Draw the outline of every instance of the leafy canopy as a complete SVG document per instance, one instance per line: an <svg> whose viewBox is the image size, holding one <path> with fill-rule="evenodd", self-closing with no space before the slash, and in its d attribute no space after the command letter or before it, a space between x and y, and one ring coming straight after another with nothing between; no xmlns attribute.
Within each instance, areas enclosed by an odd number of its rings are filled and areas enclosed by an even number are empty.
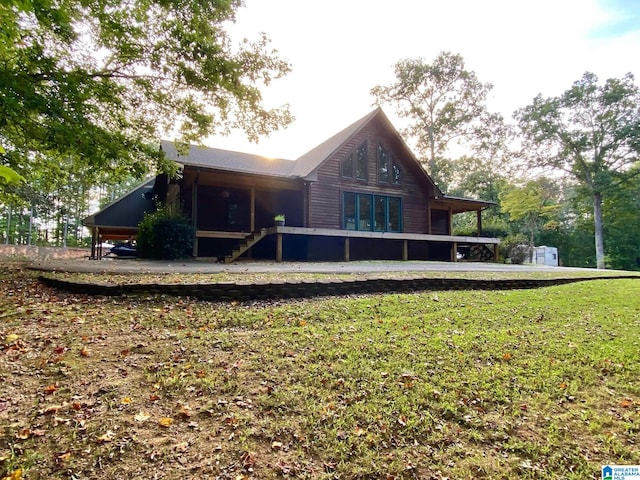
<svg viewBox="0 0 640 480"><path fill-rule="evenodd" d="M395 70L396 82L387 86L376 86L370 91L379 104L389 103L395 105L399 117L408 119L409 125L403 133L416 142L417 152L426 158L431 175L437 177L438 161L444 157L452 140L469 139L475 135L483 117L488 116L485 103L492 84L479 82L474 72L466 70L463 58L459 55L448 52L441 52L430 65L423 59L405 59L396 63Z"/></svg>
<svg viewBox="0 0 640 480"><path fill-rule="evenodd" d="M188 142L236 128L242 129L251 141L291 122L288 106L268 110L264 105L259 87L289 72L290 66L268 47L268 40L263 34L253 42L246 40L235 46L225 28L234 20L236 10L244 5L242 0L32 0L0 0L0 143L5 149L1 163L21 173L30 169L31 162L40 157L46 160L65 157L92 166L96 175L100 172L141 175L153 160L162 170L170 170L157 147L156 138L169 135Z"/></svg>
<svg viewBox="0 0 640 480"><path fill-rule="evenodd" d="M529 106L517 111L515 115L523 135L523 149L530 167L563 171L576 181L580 189L590 196L593 205L596 261L598 268L604 268L603 198L639 173L630 169L640 161L640 91L635 84L633 74L627 74L622 79L611 78L600 85L595 74L587 72L571 88L559 96L547 98L538 95Z"/></svg>

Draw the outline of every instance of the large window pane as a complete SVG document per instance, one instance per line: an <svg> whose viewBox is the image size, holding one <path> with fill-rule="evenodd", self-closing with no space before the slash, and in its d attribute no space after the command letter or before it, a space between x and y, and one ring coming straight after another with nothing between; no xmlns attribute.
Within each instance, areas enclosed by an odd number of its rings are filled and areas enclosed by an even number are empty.
<svg viewBox="0 0 640 480"><path fill-rule="evenodd" d="M390 158L389 154L383 146L379 144L378 149L378 181L384 183L389 183L390 177Z"/></svg>
<svg viewBox="0 0 640 480"><path fill-rule="evenodd" d="M353 174L353 155L351 154L342 160L341 167L341 173L342 177L352 178Z"/></svg>
<svg viewBox="0 0 640 480"><path fill-rule="evenodd" d="M358 230L371 230L371 196L367 195L359 194L359 217Z"/></svg>
<svg viewBox="0 0 640 480"><path fill-rule="evenodd" d="M392 167L392 182L397 185L401 184L401 175L402 173L400 168L394 161Z"/></svg>
<svg viewBox="0 0 640 480"><path fill-rule="evenodd" d="M386 231L386 197L376 196L375 199L375 231Z"/></svg>
<svg viewBox="0 0 640 480"><path fill-rule="evenodd" d="M356 153L356 178L360 180L367 180L367 171L368 167L367 160L367 146L365 141L358 149Z"/></svg>
<svg viewBox="0 0 640 480"><path fill-rule="evenodd" d="M350 230L356 230L356 194L350 193L344 193L343 216L343 224L345 229Z"/></svg>
<svg viewBox="0 0 640 480"><path fill-rule="evenodd" d="M401 203L399 198L389 197L388 200L388 231L395 232L401 232Z"/></svg>

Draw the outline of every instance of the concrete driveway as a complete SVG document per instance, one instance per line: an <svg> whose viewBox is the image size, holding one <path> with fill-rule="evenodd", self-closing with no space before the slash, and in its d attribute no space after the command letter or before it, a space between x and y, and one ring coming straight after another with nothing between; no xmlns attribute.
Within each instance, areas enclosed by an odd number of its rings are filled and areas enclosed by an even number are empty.
<svg viewBox="0 0 640 480"><path fill-rule="evenodd" d="M47 271L55 271L132 274L137 273L215 273L219 272L236 273L248 272L252 273L287 272L297 273L370 274L386 272L545 272L561 274L563 272L597 272L593 269L586 269L563 267L551 267L539 265L517 265L493 263L405 261L365 261L343 262L281 262L241 261L229 264L190 260L172 261L157 261L114 258L99 260L77 259L64 259L38 260L31 262L30 268ZM631 272L619 272L627 275ZM613 271L605 271L611 275Z"/></svg>

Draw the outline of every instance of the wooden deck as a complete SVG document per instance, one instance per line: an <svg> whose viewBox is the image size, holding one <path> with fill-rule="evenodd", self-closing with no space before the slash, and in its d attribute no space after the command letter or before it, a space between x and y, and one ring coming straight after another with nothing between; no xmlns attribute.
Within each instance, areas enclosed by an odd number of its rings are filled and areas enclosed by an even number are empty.
<svg viewBox="0 0 640 480"><path fill-rule="evenodd" d="M349 261L351 256L350 239L373 239L403 241L402 260L409 260L409 253L408 242L412 241L432 243L445 243L451 245L451 253L450 260L456 262L458 245L480 245L491 246L493 250L493 259L497 261L497 247L500 242L498 238L446 235L379 232L299 227L287 226L272 226L266 230L266 236L276 235L276 261L282 262L284 254L283 247L283 239L284 235L307 236L336 237L344 239L344 261ZM251 235L251 232L231 232L198 230L195 238L210 238L243 239Z"/></svg>

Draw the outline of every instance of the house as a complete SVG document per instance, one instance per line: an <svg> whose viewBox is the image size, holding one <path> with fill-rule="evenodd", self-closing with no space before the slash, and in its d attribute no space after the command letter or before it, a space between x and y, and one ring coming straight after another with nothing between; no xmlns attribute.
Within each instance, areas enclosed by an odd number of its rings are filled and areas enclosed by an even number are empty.
<svg viewBox="0 0 640 480"><path fill-rule="evenodd" d="M447 196L443 194L420 164L381 109L376 109L294 161L268 158L242 153L196 146L180 146L164 140L160 145L167 157L179 163L181 174L176 180L162 175L155 178L152 195L163 203L179 209L192 220L194 230L193 257L231 261L243 256L281 260L355 260L366 259L457 260L459 249L475 252L477 259L495 259L497 238L452 236L452 216L464 212L477 212L477 232L481 232L481 213L491 202ZM110 230L102 221L86 225L94 228L94 243L99 243ZM285 225L274 225L275 216L284 216ZM96 221L107 216L104 210L93 216Z"/></svg>

